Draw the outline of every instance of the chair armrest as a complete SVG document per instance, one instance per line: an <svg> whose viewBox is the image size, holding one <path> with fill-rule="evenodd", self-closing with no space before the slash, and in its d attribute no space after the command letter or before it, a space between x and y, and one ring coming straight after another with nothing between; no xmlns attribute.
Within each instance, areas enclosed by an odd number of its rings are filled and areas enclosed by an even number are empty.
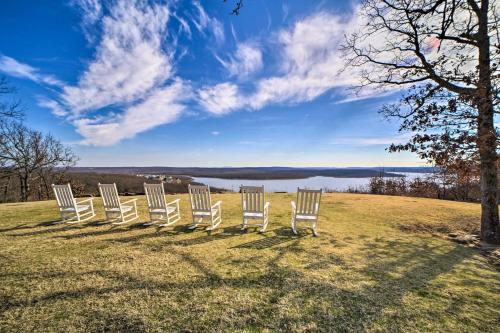
<svg viewBox="0 0 500 333"><path fill-rule="evenodd" d="M220 206L222 202L223 201L219 201L217 202L213 205L212 206L211 208L214 208L216 206Z"/></svg>
<svg viewBox="0 0 500 333"><path fill-rule="evenodd" d="M86 202L91 201L95 198L92 197L91 198L85 199L78 201L75 200L76 205L77 204L80 204Z"/></svg>
<svg viewBox="0 0 500 333"><path fill-rule="evenodd" d="M293 210L296 210L296 205L294 201L291 201L291 205Z"/></svg>
<svg viewBox="0 0 500 333"><path fill-rule="evenodd" d="M123 202L121 202L121 204L125 204L137 201L137 198L136 198Z"/></svg>
<svg viewBox="0 0 500 333"><path fill-rule="evenodd" d="M179 200L181 199L176 199L166 204L167 206L170 205L176 204L181 201Z"/></svg>

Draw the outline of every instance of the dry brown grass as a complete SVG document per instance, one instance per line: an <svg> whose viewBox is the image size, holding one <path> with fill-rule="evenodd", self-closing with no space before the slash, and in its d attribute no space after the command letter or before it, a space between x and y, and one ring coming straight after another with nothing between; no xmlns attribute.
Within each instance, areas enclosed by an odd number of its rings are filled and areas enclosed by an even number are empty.
<svg viewBox="0 0 500 333"><path fill-rule="evenodd" d="M58 214L54 201L0 205L0 331L146 331L150 332L173 331L205 332L210 331L313 331L498 332L500 328L500 274L477 251L429 234L403 231L401 227L415 225L478 226L479 205L426 199L348 194L328 194L323 196L319 228L320 237L314 239L308 231L293 237L289 228L291 194L274 194L269 196L271 203L269 230L263 235L252 232L241 233L236 226L240 223L240 197L236 194L218 194L213 200L223 200L223 225L211 234L201 230L187 231L185 227L190 221L187 196L181 196L183 219L177 226L160 229L154 226L142 227L139 222L123 226L98 225L94 222L77 225L52 225ZM139 198L142 221L146 218L144 197ZM102 219L100 199L96 199L98 219Z"/></svg>

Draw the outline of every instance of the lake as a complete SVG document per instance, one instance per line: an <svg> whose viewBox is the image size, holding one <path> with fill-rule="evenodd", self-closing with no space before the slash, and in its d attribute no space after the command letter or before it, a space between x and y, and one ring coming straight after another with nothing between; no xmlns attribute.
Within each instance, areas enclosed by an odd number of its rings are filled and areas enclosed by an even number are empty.
<svg viewBox="0 0 500 333"><path fill-rule="evenodd" d="M202 183L214 187L222 188L228 190L238 192L241 185L258 186L264 185L266 192L296 192L297 187L304 188L322 188L323 190L338 191L346 191L350 188L367 188L370 178L339 178L319 176L312 177L301 179L255 180L237 179L229 179L198 177L192 177L195 182ZM419 177L423 178L430 174L424 173L400 173L405 175L409 179L413 179Z"/></svg>

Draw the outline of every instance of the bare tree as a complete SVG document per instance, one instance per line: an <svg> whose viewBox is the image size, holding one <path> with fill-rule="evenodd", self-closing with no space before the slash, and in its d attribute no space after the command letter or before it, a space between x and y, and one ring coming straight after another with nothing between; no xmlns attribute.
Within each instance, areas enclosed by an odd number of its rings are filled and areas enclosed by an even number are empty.
<svg viewBox="0 0 500 333"><path fill-rule="evenodd" d="M38 131L30 129L18 122L5 122L0 124L0 159L4 161L4 169L19 180L20 192L20 201L27 201L30 194L30 185L34 181L39 181L39 178L49 171L62 167L67 167L75 164L76 157L72 151L50 135L45 135Z"/></svg>
<svg viewBox="0 0 500 333"><path fill-rule="evenodd" d="M409 119L406 128L417 132L423 128L418 121L425 122L424 127L443 131L430 140L425 136L416 134L406 149L418 151L421 143L452 144L459 148L469 147L468 157L477 155L480 166L482 215L481 220L481 234L484 241L500 244L498 201L498 185L497 154L498 134L493 120L498 112L500 80L498 65L500 54L500 34L498 25L500 18L500 6L497 1L476 0L366 0L362 4L361 30L348 36L345 47L351 65L360 68L363 81L362 85L414 87L415 91L404 98L400 104L386 110L394 116Z"/></svg>
<svg viewBox="0 0 500 333"><path fill-rule="evenodd" d="M14 94L17 90L9 84L6 78L2 76L0 79L0 121L4 121L13 119L17 119L21 118L24 114L21 105L20 101L17 99L8 99L7 96Z"/></svg>
<svg viewBox="0 0 500 333"><path fill-rule="evenodd" d="M15 120L20 120L24 115L20 101L11 97L16 93L16 88L12 87L4 76L0 76L0 125ZM0 189L2 193L3 201L7 200L10 191L12 187L12 176L9 170L5 168L7 161L0 157ZM3 135L0 131L0 136Z"/></svg>

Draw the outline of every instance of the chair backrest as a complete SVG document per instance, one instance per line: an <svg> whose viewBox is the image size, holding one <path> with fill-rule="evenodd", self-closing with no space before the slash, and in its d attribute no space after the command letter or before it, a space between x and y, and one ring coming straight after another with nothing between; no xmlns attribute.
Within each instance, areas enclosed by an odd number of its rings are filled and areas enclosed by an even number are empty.
<svg viewBox="0 0 500 333"><path fill-rule="evenodd" d="M144 188L147 199L149 209L166 208L166 204L164 190L163 183L157 184L150 184L144 183Z"/></svg>
<svg viewBox="0 0 500 333"><path fill-rule="evenodd" d="M243 211L250 212L263 212L265 203L264 196L264 186L241 186L240 188L242 199L242 205Z"/></svg>
<svg viewBox="0 0 500 333"><path fill-rule="evenodd" d="M297 203L296 214L305 215L317 215L319 211L320 201L321 199L322 189L318 190L303 189L297 188Z"/></svg>
<svg viewBox="0 0 500 333"><path fill-rule="evenodd" d="M193 211L206 211L211 212L211 203L210 190L209 186L201 185L188 185L191 205Z"/></svg>
<svg viewBox="0 0 500 333"><path fill-rule="evenodd" d="M104 207L107 208L119 208L120 206L120 201L117 189L115 183L111 184L102 184L98 184L99 189L103 202Z"/></svg>
<svg viewBox="0 0 500 333"><path fill-rule="evenodd" d="M52 187L54 191L55 197L59 207L62 208L74 208L76 204L73 195L70 184L68 183L69 184L61 185L56 185L52 184Z"/></svg>

